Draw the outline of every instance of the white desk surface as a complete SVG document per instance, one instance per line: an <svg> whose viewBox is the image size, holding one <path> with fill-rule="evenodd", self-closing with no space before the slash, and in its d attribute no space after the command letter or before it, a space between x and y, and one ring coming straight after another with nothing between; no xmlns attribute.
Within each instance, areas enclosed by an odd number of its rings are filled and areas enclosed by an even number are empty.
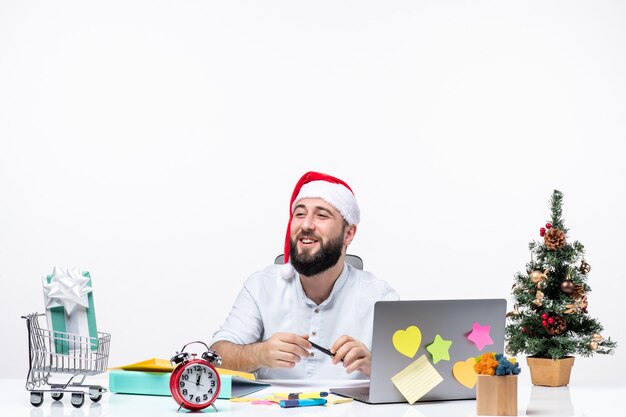
<svg viewBox="0 0 626 417"><path fill-rule="evenodd" d="M141 396L105 393L100 402L94 403L86 396L84 405L80 408L72 407L68 394L60 401L53 401L48 393L44 394L44 403L39 407L31 406L24 379L0 378L0 416L5 417L109 417L131 416L136 417L176 416L178 407L170 397ZM283 409L275 405L252 405L248 403L233 403L227 400L217 400L215 404L220 416L259 416L263 417L284 416L375 417L420 417L475 416L475 400L470 400L406 404L368 405L356 401L327 407L307 407ZM624 416L624 401L626 397L626 385L609 387L605 386L575 386L553 388L533 386L524 377L518 383L518 415L541 416ZM321 381L304 383L300 381L281 381L268 388L250 396L259 396L275 392L324 390L346 384L336 381ZM85 383L107 386L106 374L87 378ZM211 407L193 415L216 414Z"/></svg>

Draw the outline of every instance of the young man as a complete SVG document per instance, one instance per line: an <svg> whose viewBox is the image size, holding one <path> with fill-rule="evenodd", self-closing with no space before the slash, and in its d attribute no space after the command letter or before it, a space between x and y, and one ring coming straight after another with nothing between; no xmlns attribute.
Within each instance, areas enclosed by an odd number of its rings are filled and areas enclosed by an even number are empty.
<svg viewBox="0 0 626 417"><path fill-rule="evenodd" d="M369 378L371 366L371 345L374 302L382 300L398 300L398 295L391 287L371 274L352 267L345 262L346 251L355 236L360 215L359 208L351 188L342 180L322 173L308 172L297 183L290 201L290 216L285 242L285 265L272 265L248 278L224 324L213 336L212 347L223 359L222 367L256 373L259 378L297 379L302 378L330 379L347 378ZM312 348L310 341L329 349L335 356L330 357Z"/></svg>

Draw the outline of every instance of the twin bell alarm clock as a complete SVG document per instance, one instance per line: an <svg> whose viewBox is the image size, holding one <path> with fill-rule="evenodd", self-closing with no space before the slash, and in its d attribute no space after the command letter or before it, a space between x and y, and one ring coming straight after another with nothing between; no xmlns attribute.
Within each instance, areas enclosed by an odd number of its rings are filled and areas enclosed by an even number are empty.
<svg viewBox="0 0 626 417"><path fill-rule="evenodd" d="M179 406L179 410L183 408L193 411L201 410L211 405L217 411L213 403L218 397L220 389L220 378L215 366L221 365L222 359L217 353L208 348L206 344L199 341L195 341L184 345L180 352L171 358L170 363L176 366L171 375L170 380L170 390L173 398ZM203 344L207 351L201 354L201 358L196 358L197 354L192 354L185 352L185 347L195 343Z"/></svg>

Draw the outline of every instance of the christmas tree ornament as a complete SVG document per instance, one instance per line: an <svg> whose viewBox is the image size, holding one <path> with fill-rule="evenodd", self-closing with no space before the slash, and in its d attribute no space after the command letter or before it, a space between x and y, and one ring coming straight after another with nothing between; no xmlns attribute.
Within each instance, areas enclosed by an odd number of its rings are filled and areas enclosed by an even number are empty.
<svg viewBox="0 0 626 417"><path fill-rule="evenodd" d="M537 285L537 288L541 288L544 287L547 280L547 275L548 269L547 269L542 272L537 270L530 273L530 280Z"/></svg>
<svg viewBox="0 0 626 417"><path fill-rule="evenodd" d="M586 313L588 304L587 301L587 297L583 296L581 299L577 300L570 304L566 304L565 307L564 313L567 314L576 314L580 312Z"/></svg>
<svg viewBox="0 0 626 417"><path fill-rule="evenodd" d="M591 266L583 259L579 268L579 271L583 274L588 275L591 270Z"/></svg>
<svg viewBox="0 0 626 417"><path fill-rule="evenodd" d="M542 291L538 290L537 291L535 297L535 299L531 302L538 307L539 307L543 306L542 301L545 296L545 295Z"/></svg>
<svg viewBox="0 0 626 417"><path fill-rule="evenodd" d="M576 284L574 287L574 290L572 294L572 298L575 299L580 299L584 297L585 295L584 285L580 284Z"/></svg>
<svg viewBox="0 0 626 417"><path fill-rule="evenodd" d="M554 228L550 228L550 229L546 231L544 238L544 243L546 247L550 250L556 250L562 248L565 244L565 233L558 229Z"/></svg>
<svg viewBox="0 0 626 417"><path fill-rule="evenodd" d="M550 229L552 227L551 223L546 223L545 227L547 228L545 229Z"/></svg>
<svg viewBox="0 0 626 417"><path fill-rule="evenodd" d="M545 236L546 230L544 227L541 227L540 230L540 236L543 237Z"/></svg>
<svg viewBox="0 0 626 417"><path fill-rule="evenodd" d="M556 316L551 317L547 320L547 324L544 326L549 334L553 336L556 335L560 335L564 333L567 329L567 324L564 318L560 316L556 315Z"/></svg>
<svg viewBox="0 0 626 417"><path fill-rule="evenodd" d="M600 334L596 333L594 333L589 344L589 346L593 351L597 351L600 342L602 342L603 338Z"/></svg>
<svg viewBox="0 0 626 417"><path fill-rule="evenodd" d="M573 294L573 293L575 289L575 285L573 281L568 277L563 281L561 282L560 287L561 291L565 294L569 295Z"/></svg>

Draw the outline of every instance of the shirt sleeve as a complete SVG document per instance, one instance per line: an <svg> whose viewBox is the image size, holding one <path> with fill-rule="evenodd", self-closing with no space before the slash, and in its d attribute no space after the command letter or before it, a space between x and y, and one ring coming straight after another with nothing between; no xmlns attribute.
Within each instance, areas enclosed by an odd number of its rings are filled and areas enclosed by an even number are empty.
<svg viewBox="0 0 626 417"><path fill-rule="evenodd" d="M387 285L380 301L396 301L400 300L400 298L398 294L391 286Z"/></svg>
<svg viewBox="0 0 626 417"><path fill-rule="evenodd" d="M263 333L263 326L259 308L248 288L245 285L240 292L231 310L224 323L218 331L214 333L211 344L224 340L237 344L242 345L253 343L260 341Z"/></svg>

